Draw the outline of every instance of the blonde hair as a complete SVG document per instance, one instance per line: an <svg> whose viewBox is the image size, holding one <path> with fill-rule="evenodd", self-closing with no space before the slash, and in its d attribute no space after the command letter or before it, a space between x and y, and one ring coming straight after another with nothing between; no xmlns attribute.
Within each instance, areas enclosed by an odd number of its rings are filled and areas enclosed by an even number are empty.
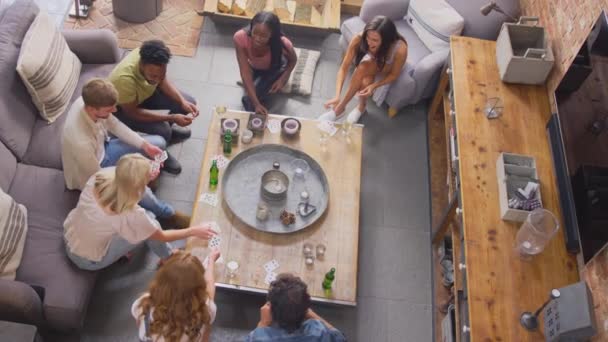
<svg viewBox="0 0 608 342"><path fill-rule="evenodd" d="M151 165L150 160L137 153L123 155L117 163L115 170L109 169L103 169L96 174L94 188L98 196L99 202L102 207L108 208L115 213L121 213L125 211L133 209L141 199L146 186L149 180L149 176L151 169Z"/></svg>
<svg viewBox="0 0 608 342"><path fill-rule="evenodd" d="M211 320L207 303L208 296L205 278L205 269L198 258L184 252L177 252L167 259L156 273L148 289L149 296L143 298L140 304L143 317L154 309L154 318L150 325L150 335L162 336L167 342L179 342L183 335L187 335L189 341L197 341L200 337L200 330L204 325L207 330Z"/></svg>
<svg viewBox="0 0 608 342"><path fill-rule="evenodd" d="M118 100L118 93L113 84L106 80L98 78L93 78L85 84L82 90L82 97L85 105L95 108L108 107L116 105Z"/></svg>

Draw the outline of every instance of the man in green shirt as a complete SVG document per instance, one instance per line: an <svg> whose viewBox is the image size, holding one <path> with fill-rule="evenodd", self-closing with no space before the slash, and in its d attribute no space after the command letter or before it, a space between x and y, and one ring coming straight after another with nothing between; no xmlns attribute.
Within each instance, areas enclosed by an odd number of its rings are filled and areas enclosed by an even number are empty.
<svg viewBox="0 0 608 342"><path fill-rule="evenodd" d="M118 111L114 115L133 130L163 137L168 144L191 137L191 130L187 128L198 115L199 111L194 100L190 95L180 92L166 77L167 66L171 57L171 53L168 47L160 40L150 40L143 43L141 47L133 50L117 65L108 78L118 91ZM181 166L175 157L169 154L169 158L165 161L163 170L175 174L181 173Z"/></svg>

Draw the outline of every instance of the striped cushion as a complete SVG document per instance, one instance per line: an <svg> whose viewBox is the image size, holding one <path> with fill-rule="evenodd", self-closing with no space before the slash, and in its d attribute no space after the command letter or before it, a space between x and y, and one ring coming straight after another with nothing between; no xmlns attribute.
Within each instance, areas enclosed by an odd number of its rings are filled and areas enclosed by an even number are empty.
<svg viewBox="0 0 608 342"><path fill-rule="evenodd" d="M16 203L12 198L0 189L0 279L15 280L16 271L20 264L25 243L27 230L27 212L24 206Z"/></svg>
<svg viewBox="0 0 608 342"><path fill-rule="evenodd" d="M312 91L312 84L317 63L321 53L318 51L296 48L294 48L298 59L295 67L291 74L289 79L281 91L284 93L291 93L303 95L310 95Z"/></svg>
<svg viewBox="0 0 608 342"><path fill-rule="evenodd" d="M81 68L81 62L70 50L62 34L55 26L52 19L44 11L40 11L27 32L22 45L17 65L17 71L21 77L42 117L50 123L65 111L74 92L77 84Z"/></svg>
<svg viewBox="0 0 608 342"><path fill-rule="evenodd" d="M449 48L449 39L451 35L460 35L464 27L464 20L462 16L444 0L411 0L406 19L408 23L428 49L434 52L444 49Z"/></svg>

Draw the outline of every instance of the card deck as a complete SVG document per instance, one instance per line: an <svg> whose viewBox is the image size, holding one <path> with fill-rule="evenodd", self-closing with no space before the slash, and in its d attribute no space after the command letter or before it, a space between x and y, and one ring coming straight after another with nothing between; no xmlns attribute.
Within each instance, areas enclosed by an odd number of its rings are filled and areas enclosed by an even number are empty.
<svg viewBox="0 0 608 342"><path fill-rule="evenodd" d="M217 165L219 169L223 169L224 168L229 164L230 160L223 155L221 154L219 154L212 157L212 160L215 160Z"/></svg>
<svg viewBox="0 0 608 342"><path fill-rule="evenodd" d="M218 198L216 194L206 193L204 193L200 195L199 201L200 201L215 207L218 203Z"/></svg>
<svg viewBox="0 0 608 342"><path fill-rule="evenodd" d="M277 119L269 119L267 123L267 127L270 132L274 134L274 133L278 133L281 129L281 121Z"/></svg>

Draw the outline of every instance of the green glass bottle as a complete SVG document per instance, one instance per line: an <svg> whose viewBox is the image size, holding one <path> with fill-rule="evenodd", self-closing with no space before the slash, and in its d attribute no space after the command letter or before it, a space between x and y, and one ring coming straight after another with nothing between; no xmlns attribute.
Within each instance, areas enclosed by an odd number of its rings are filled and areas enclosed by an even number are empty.
<svg viewBox="0 0 608 342"><path fill-rule="evenodd" d="M219 174L219 170L217 166L216 160L212 160L212 165L210 169L210 175L209 184L211 188L215 188L217 186L218 182Z"/></svg>
<svg viewBox="0 0 608 342"><path fill-rule="evenodd" d="M224 136L223 149L224 154L229 155L231 154L232 148L232 134L231 130L227 129L225 132Z"/></svg>
<svg viewBox="0 0 608 342"><path fill-rule="evenodd" d="M330 290L332 287L332 282L334 281L335 277L335 268L331 268L331 270L327 273L326 274L322 284L323 289L328 290Z"/></svg>

